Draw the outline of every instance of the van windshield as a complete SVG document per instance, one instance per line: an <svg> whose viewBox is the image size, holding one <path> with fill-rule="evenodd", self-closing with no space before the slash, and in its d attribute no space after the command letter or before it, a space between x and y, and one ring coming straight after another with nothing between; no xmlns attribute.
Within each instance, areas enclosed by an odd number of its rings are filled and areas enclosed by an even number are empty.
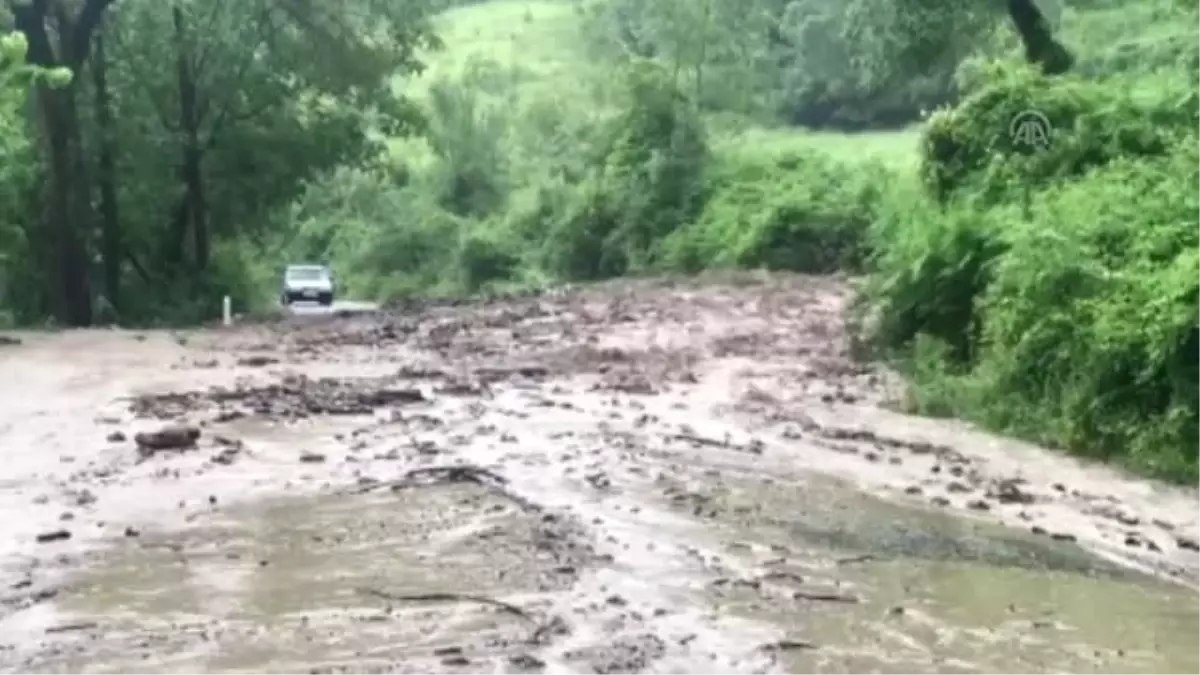
<svg viewBox="0 0 1200 675"><path fill-rule="evenodd" d="M287 269L286 274L286 278L290 280L303 281L316 281L321 280L327 277L327 271L321 267L292 267Z"/></svg>

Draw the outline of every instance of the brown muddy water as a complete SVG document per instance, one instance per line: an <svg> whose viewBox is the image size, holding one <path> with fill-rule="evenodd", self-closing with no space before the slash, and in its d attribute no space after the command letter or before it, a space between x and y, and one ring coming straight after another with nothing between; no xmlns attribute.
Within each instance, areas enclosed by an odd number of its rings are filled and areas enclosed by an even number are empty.
<svg viewBox="0 0 1200 675"><path fill-rule="evenodd" d="M24 344L1 347L0 448L8 468L0 498L0 569L7 580L0 609L0 670L25 672L1198 672L1197 492L1143 481L946 422L908 417L884 409L897 387L889 373L850 361L841 316L849 291L835 280L775 275L684 283L636 282L541 297L343 317L312 317L184 335L106 331L20 336ZM201 434L194 448L138 453L133 436L169 423L193 425Z"/></svg>

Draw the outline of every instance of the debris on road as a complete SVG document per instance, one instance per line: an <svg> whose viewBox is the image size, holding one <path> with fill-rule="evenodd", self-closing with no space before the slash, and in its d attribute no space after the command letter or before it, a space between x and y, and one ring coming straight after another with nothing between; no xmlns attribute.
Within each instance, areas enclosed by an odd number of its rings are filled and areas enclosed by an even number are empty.
<svg viewBox="0 0 1200 675"><path fill-rule="evenodd" d="M148 457L160 451L194 449L201 434L200 428L189 425L168 425L156 431L148 432L140 432L134 435L135 442L142 457Z"/></svg>
<svg viewBox="0 0 1200 675"><path fill-rule="evenodd" d="M523 619L536 625L541 623L525 610L513 604L498 599L480 595L461 593L436 593L396 594L370 588L355 589L361 594L386 600L390 602L471 602L493 606L503 611Z"/></svg>
<svg viewBox="0 0 1200 675"><path fill-rule="evenodd" d="M428 398L417 388L393 386L394 378L309 378L302 375L286 377L280 383L261 386L244 385L232 387L215 387L209 390L137 397L130 408L137 416L173 419L185 414L208 409L214 411L215 421L226 422L249 413L265 417L291 419L322 415L372 415L376 409L394 405L406 405L426 402Z"/></svg>
<svg viewBox="0 0 1200 675"><path fill-rule="evenodd" d="M1074 672L1082 649L1107 640L1079 616L1100 599L1122 603L1155 640L1153 653L1192 658L1195 636L1176 637L1177 616L1195 616L1194 594L1133 592L1122 567L1087 553L1098 541L1121 556L1188 581L1195 576L1195 522L1174 493L1142 499L1144 485L1094 476L1048 454L1010 452L993 437L886 409L888 372L850 359L842 316L852 296L839 280L771 274L751 282L642 280L598 285L553 295L410 306L405 312L282 317L192 333L182 349L159 331L142 340L118 330L93 339L69 378L39 382L39 391L69 390L73 417L49 395L2 423L51 449L13 456L16 502L50 529L68 508L78 546L35 546L34 531L16 530L14 548L29 545L31 565L13 557L14 578L42 585L48 570L65 578L73 620L104 629L60 636L37 623L29 644L0 645L0 669L28 672L70 671L72 659L106 670L144 670L169 649L178 668L204 668L213 649L244 670L532 672L549 669L576 672L800 672L888 668L861 650L861 635L881 627L910 646L903 667L932 672L961 657L980 670L1008 668L1019 639L957 629L991 620L989 599L958 600L963 584L1005 583L1002 602L1030 607L1065 597L1055 621L1073 629L1071 648L1049 643L1034 651L1031 669ZM163 426L135 435L112 410L112 383L93 386L119 362L125 391L158 392L120 400L133 416ZM143 467L119 447L95 443L118 423L109 444L133 436L140 456L201 445L206 451ZM0 614L20 627L32 598L25 589L0 603ZM54 376L17 358L14 381ZM817 626L821 645L791 636L797 625ZM956 632L954 645L938 643L932 624ZM1110 669L1144 669L1146 662L1113 661ZM112 607L122 608L120 632L108 626ZM205 615L190 624L174 612ZM71 538L64 529L37 539Z"/></svg>
<svg viewBox="0 0 1200 675"><path fill-rule="evenodd" d="M71 538L72 535L70 531L65 529L56 530L45 532L36 535L36 541L39 543L47 543L66 540Z"/></svg>

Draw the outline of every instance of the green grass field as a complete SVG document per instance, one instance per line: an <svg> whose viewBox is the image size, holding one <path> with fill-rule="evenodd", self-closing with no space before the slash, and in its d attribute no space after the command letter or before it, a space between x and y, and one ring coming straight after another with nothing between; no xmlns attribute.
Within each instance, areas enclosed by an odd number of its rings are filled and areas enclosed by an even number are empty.
<svg viewBox="0 0 1200 675"><path fill-rule="evenodd" d="M429 67L422 75L400 85L417 100L426 97L432 82L470 80L488 98L516 110L536 102L549 102L569 108L584 106L593 114L602 112L609 93L602 88L609 80L600 69L612 67L591 60L585 50L580 4L558 0L496 0L487 3L456 8L441 14L436 24L446 47L425 57ZM712 126L714 147L721 152L749 151L767 154L814 150L857 161L875 160L901 168L916 161L917 130L848 134L817 132L717 123ZM402 143L396 147L412 156L417 149Z"/></svg>
<svg viewBox="0 0 1200 675"><path fill-rule="evenodd" d="M526 82L545 87L572 83L588 65L584 57L577 49L579 42L579 13L572 3L548 1L513 0L488 3L449 10L439 17L437 26L448 48L431 61L427 76L436 77L461 73L473 58L485 58L521 72Z"/></svg>
<svg viewBox="0 0 1200 675"><path fill-rule="evenodd" d="M901 131L863 132L852 134L808 131L793 129L773 129L758 127L751 127L738 132L720 134L716 140L715 147L721 152L731 154L743 152L764 155L790 153L801 151L819 151L847 161L877 162L893 168L903 168L913 166L918 158L918 128Z"/></svg>
<svg viewBox="0 0 1200 675"><path fill-rule="evenodd" d="M419 98L426 94L430 85L438 81L458 81L467 77L477 84L486 94L509 101L521 101L536 97L568 97L581 95L580 87L597 78L587 77L596 69L580 48L580 16L575 4L550 0L502 0L448 10L437 17L435 24L446 48L425 55L427 68L421 75L402 85L409 94Z"/></svg>

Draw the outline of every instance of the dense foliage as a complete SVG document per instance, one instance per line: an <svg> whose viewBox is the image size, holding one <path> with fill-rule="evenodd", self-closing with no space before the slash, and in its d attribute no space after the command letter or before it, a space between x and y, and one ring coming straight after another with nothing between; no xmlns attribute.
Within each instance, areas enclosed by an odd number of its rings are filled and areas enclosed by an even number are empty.
<svg viewBox="0 0 1200 675"><path fill-rule="evenodd" d="M936 115L925 129L924 175L933 196L879 214L870 233L875 253L869 297L876 312L875 337L887 347L916 350L920 409L971 416L999 428L1092 455L1120 458L1157 475L1193 478L1196 471L1200 337L1197 326L1200 271L1200 211L1195 79L1182 79L1150 98L1138 98L1132 88L1065 77L1055 83L1018 69L994 74L955 109ZM1004 121L1030 109L1043 110L1054 122L1052 142L1033 153L1012 145L1008 136L985 133L989 121Z"/></svg>
<svg viewBox="0 0 1200 675"><path fill-rule="evenodd" d="M1196 7L1170 2L1127 4L1107 1L1080 20L1078 72L1049 78L1007 63L980 68L974 86L955 107L933 115L923 130L920 181L927 196L879 214L870 236L876 251L869 294L878 342L914 357L918 409L972 417L994 427L1093 456L1117 459L1144 472L1191 481L1196 480L1200 338L1197 321L1200 270L1197 61ZM1026 111L1036 111L1051 123L1053 134L1042 148L1023 147L1001 129Z"/></svg>
<svg viewBox="0 0 1200 675"><path fill-rule="evenodd" d="M454 294L620 275L740 266L864 275L860 322L863 340L910 370L918 410L967 417L1006 431L1178 479L1196 480L1198 411L1197 260L1198 35L1196 6L1179 0L845 0L342 0L7 0L0 25L0 123L0 321L88 324L98 319L134 323L192 321L212 315L226 292L244 309L270 305L274 276L285 261L324 261L333 265L351 295L384 299L413 294ZM1009 126L1031 110L1053 129L1044 147L1022 146Z"/></svg>
<svg viewBox="0 0 1200 675"><path fill-rule="evenodd" d="M24 152L25 162L4 163L22 175L5 186L21 195L0 205L5 217L23 224L0 273L9 286L8 307L19 321L51 314L61 322L80 325L101 317L142 320L169 315L191 317L223 291L247 288L246 243L278 228L279 216L309 178L334 166L363 163L379 153L378 131L395 134L414 128L419 113L387 86L395 75L417 69L416 52L434 41L422 1L353 0L336 5L289 0L9 0L7 22L23 38L28 64L70 75L58 84L39 81L2 92L15 103L0 110L8 141L5 152ZM311 58L314 44L321 44L322 58Z"/></svg>

